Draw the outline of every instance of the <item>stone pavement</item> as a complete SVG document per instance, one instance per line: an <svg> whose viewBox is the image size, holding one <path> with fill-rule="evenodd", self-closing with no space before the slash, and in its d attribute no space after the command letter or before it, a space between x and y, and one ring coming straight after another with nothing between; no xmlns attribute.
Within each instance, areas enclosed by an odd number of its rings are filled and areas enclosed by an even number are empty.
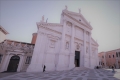
<svg viewBox="0 0 120 80"><path fill-rule="evenodd" d="M41 72L31 73L23 72L11 75L1 78L0 79L1 80L120 80L120 70L115 70L117 71L113 73L111 70L103 69L87 69L85 70L79 70L65 71L61 71L47 72L43 72L45 73ZM0 73L0 75L3 74L5 73Z"/></svg>
<svg viewBox="0 0 120 80"><path fill-rule="evenodd" d="M19 73L17 72L3 72L5 73L0 73L0 78L5 77L11 75Z"/></svg>

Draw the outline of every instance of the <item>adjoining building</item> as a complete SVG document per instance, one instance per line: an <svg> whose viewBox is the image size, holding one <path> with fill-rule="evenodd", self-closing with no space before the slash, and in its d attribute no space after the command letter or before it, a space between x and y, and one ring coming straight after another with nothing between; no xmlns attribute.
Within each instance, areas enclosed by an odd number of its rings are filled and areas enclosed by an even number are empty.
<svg viewBox="0 0 120 80"><path fill-rule="evenodd" d="M34 46L34 44L22 42L11 40L5 39L7 40L5 40L1 43L0 44L0 72L8 71L9 72L13 72L17 71L18 72L22 71L26 71L26 70L30 63L32 57Z"/></svg>
<svg viewBox="0 0 120 80"><path fill-rule="evenodd" d="M98 54L99 58L99 65L104 68L111 68L112 66L118 69L119 68L120 70L120 47L119 49L111 50L112 51L101 52Z"/></svg>
<svg viewBox="0 0 120 80"><path fill-rule="evenodd" d="M1 26L0 27L0 72L9 71L9 72L13 72L17 71L18 72L22 71L26 71L26 70L30 63L32 57L34 46L34 44L17 41L11 40L6 39L6 35L9 33Z"/></svg>
<svg viewBox="0 0 120 80"><path fill-rule="evenodd" d="M80 9L79 12L80 13L71 12L73 11L68 11L67 8L62 11L60 23L50 23L44 22L44 16L43 16L41 21L36 23L38 28L37 34L33 34L34 36L37 35L36 42L32 41L35 43L35 46L32 58L31 63L27 69L27 72L39 72L43 71L43 67L45 64L46 68L46 71L53 71L57 70L58 71L65 70L69 70L75 67L82 67L93 68L98 65L98 44L91 36L92 27L83 16L81 13Z"/></svg>

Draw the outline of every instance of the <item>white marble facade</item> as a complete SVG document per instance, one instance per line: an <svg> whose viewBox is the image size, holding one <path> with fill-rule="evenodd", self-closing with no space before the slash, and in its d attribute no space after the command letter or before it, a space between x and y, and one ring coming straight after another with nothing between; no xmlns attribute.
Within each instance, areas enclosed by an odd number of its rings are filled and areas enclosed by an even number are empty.
<svg viewBox="0 0 120 80"><path fill-rule="evenodd" d="M50 23L44 22L44 16L43 16L41 21L36 23L38 28L37 35L38 33L32 58L31 63L27 69L27 72L39 72L43 71L43 67L45 64L46 68L46 71L55 71L69 70L74 68L75 66L75 51L79 51L80 52L79 67L85 67L93 69L94 67L98 65L98 55L97 57L98 51L98 45L96 41L91 37L91 34L92 26L88 23L79 10L79 13L72 12L67 10L67 6L66 9L62 11L60 23Z"/></svg>

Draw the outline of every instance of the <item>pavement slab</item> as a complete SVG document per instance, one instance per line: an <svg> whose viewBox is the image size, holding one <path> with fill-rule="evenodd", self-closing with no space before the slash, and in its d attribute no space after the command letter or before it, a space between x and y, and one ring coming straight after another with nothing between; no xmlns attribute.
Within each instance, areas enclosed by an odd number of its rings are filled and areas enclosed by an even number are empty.
<svg viewBox="0 0 120 80"><path fill-rule="evenodd" d="M8 73L0 73L0 80L120 80L120 72L119 68L118 70L115 70L115 72L112 72L112 70L104 69L88 69L86 70L80 70L64 71L60 71L44 72L38 72L34 73L36 72L32 73L25 72L15 73L10 73L12 74Z"/></svg>

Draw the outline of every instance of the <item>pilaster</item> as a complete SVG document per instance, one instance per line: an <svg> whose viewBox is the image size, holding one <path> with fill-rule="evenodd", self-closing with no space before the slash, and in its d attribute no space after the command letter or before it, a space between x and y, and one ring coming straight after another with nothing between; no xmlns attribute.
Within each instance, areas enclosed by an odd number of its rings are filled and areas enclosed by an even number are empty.
<svg viewBox="0 0 120 80"><path fill-rule="evenodd" d="M65 38L66 26L66 22L67 22L65 18L63 21L63 29L62 34L61 43L60 50L58 63L56 69L58 71L65 70L65 64L64 62L65 58L64 60L65 56L64 54L65 48Z"/></svg>
<svg viewBox="0 0 120 80"><path fill-rule="evenodd" d="M89 67L91 67L91 62L92 64L91 57L92 59L91 50L91 33L89 31Z"/></svg>
<svg viewBox="0 0 120 80"><path fill-rule="evenodd" d="M71 36L72 34L71 39L70 52L70 56L69 65L69 69L71 69L75 67L74 60L75 54L75 50L74 46L75 48L74 43L75 30L75 26L76 25L72 24L72 32Z"/></svg>
<svg viewBox="0 0 120 80"><path fill-rule="evenodd" d="M20 72L22 68L23 62L24 58L23 60L24 55L19 55L20 59L19 64L17 70L17 72Z"/></svg>
<svg viewBox="0 0 120 80"><path fill-rule="evenodd" d="M66 22L68 22L64 19L63 29L62 34L61 46L60 50L60 54L63 54L65 49L65 45L64 47L65 42L65 38L66 26Z"/></svg>
<svg viewBox="0 0 120 80"><path fill-rule="evenodd" d="M71 49L70 53L74 54L75 52L74 44L74 40L75 32L74 33L75 29L75 27L73 23L72 25L72 30L71 43Z"/></svg>
<svg viewBox="0 0 120 80"><path fill-rule="evenodd" d="M84 62L83 60L84 64L84 68L85 66L85 60L86 48L86 30L84 30L84 56L83 54L84 58L83 56L84 60L83 58Z"/></svg>
<svg viewBox="0 0 120 80"><path fill-rule="evenodd" d="M9 59L9 56L11 55L7 54L6 54L4 62L2 66L1 67L1 71L0 72L6 71L6 67L8 66L6 66Z"/></svg>

